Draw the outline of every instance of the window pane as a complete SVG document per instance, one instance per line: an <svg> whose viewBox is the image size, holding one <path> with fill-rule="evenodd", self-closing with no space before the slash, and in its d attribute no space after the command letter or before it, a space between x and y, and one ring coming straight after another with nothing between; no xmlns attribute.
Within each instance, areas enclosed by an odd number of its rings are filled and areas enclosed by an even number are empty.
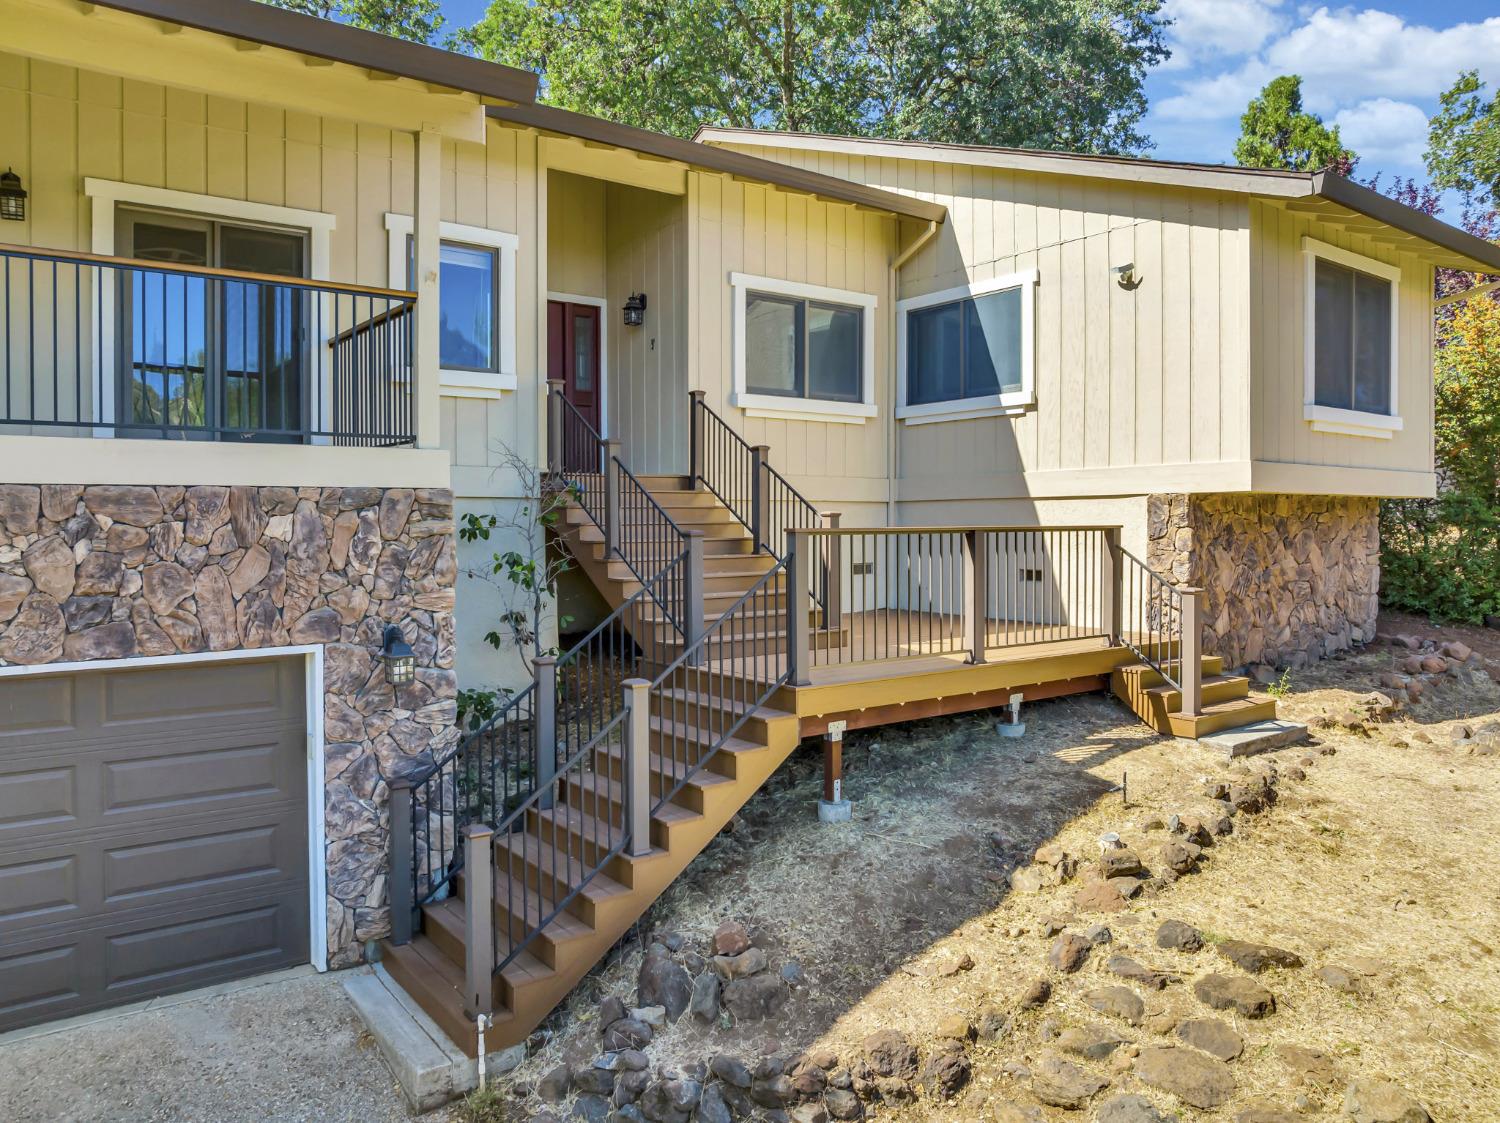
<svg viewBox="0 0 1500 1123"><path fill-rule="evenodd" d="M1021 356L1021 293L1019 289L1008 289L979 297L968 303L966 319L967 370L964 391L964 397L990 395L1003 391L1019 391L1022 387Z"/></svg>
<svg viewBox="0 0 1500 1123"><path fill-rule="evenodd" d="M860 400L861 380L862 311L858 309L814 305L807 306L808 397L827 400L856 401Z"/></svg>
<svg viewBox="0 0 1500 1123"><path fill-rule="evenodd" d="M1353 408L1352 379L1353 271L1321 259L1316 261L1315 286L1315 403L1336 408Z"/></svg>
<svg viewBox="0 0 1500 1123"><path fill-rule="evenodd" d="M799 303L750 292L747 296L746 325L746 382L748 392L783 395L801 395L801 382L799 372L800 331L799 326L801 307Z"/></svg>
<svg viewBox="0 0 1500 1123"><path fill-rule="evenodd" d="M1354 409L1385 414L1391 413L1390 386L1391 284L1388 280L1357 272L1354 287Z"/></svg>
<svg viewBox="0 0 1500 1123"><path fill-rule="evenodd" d="M592 313L575 313L573 318L574 358L574 389L579 392L590 393L595 389L594 366L594 353L595 349L594 326L595 318Z"/></svg>
<svg viewBox="0 0 1500 1123"><path fill-rule="evenodd" d="M495 370L494 343L495 277L495 252L488 250L444 244L440 256L440 362L443 367L488 370Z"/></svg>
<svg viewBox="0 0 1500 1123"><path fill-rule="evenodd" d="M958 399L961 395L960 343L962 301L909 312L907 322L908 404L922 404Z"/></svg>

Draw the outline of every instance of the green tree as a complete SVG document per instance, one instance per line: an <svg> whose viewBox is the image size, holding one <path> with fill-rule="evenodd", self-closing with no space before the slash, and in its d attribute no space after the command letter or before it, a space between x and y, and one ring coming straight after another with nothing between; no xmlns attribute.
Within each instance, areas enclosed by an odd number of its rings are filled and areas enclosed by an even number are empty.
<svg viewBox="0 0 1500 1123"><path fill-rule="evenodd" d="M1150 147L1138 127L1147 107L1141 84L1147 69L1166 58L1160 0L494 0L484 18L458 38L481 57L539 72L551 104L685 137L704 124L1117 153Z"/></svg>
<svg viewBox="0 0 1500 1123"><path fill-rule="evenodd" d="M1328 127L1319 116L1303 110L1300 75L1287 75L1273 79L1250 103L1241 120L1242 131L1233 151L1236 163L1248 167L1311 171L1333 166L1341 175L1350 175L1357 160L1356 155L1342 144L1337 126Z"/></svg>
<svg viewBox="0 0 1500 1123"><path fill-rule="evenodd" d="M261 0L274 6L316 17L335 20L387 35L421 43L432 43L444 24L438 0Z"/></svg>
<svg viewBox="0 0 1500 1123"><path fill-rule="evenodd" d="M1441 95L1439 111L1430 119L1428 145L1425 155L1426 167L1436 186L1460 191L1468 201L1487 207L1500 206L1500 90L1486 103L1484 98L1485 86L1474 70L1460 74L1452 86Z"/></svg>

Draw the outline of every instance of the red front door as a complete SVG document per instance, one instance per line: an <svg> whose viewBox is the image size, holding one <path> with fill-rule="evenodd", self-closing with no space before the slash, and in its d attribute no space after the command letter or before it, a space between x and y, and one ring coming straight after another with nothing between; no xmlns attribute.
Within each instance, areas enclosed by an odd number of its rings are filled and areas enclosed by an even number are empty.
<svg viewBox="0 0 1500 1123"><path fill-rule="evenodd" d="M600 419L602 396L600 382L600 308L593 305L548 301L548 379L564 382L564 396L597 432L601 432Z"/></svg>

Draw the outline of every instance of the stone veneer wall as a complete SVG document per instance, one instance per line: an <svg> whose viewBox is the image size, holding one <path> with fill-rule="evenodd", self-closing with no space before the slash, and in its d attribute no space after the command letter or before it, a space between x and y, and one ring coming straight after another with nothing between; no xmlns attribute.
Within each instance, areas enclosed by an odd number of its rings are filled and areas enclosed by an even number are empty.
<svg viewBox="0 0 1500 1123"><path fill-rule="evenodd" d="M361 958L361 942L388 932L386 781L418 768L457 739L453 619L456 571L450 491L366 488L79 485L0 485L0 661L14 665L323 644L329 954L332 966L345 966ZM377 653L386 622L401 623L420 661L417 682L395 691L386 681Z"/></svg>
<svg viewBox="0 0 1500 1123"><path fill-rule="evenodd" d="M1222 655L1228 668L1260 663L1299 666L1374 638L1378 605L1379 571L1378 500L1349 497L1229 494L1175 495L1148 496L1149 566L1175 584L1197 585L1205 590L1203 640L1205 653Z"/></svg>

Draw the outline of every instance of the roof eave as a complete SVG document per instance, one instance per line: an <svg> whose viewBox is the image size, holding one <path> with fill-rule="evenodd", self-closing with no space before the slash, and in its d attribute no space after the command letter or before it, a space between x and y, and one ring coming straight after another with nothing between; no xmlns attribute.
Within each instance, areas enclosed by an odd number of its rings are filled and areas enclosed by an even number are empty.
<svg viewBox="0 0 1500 1123"><path fill-rule="evenodd" d="M1329 169L1312 174L1312 194L1393 227L1454 255L1449 264L1457 268L1472 270L1478 265L1483 272L1500 273L1500 246L1402 204Z"/></svg>

